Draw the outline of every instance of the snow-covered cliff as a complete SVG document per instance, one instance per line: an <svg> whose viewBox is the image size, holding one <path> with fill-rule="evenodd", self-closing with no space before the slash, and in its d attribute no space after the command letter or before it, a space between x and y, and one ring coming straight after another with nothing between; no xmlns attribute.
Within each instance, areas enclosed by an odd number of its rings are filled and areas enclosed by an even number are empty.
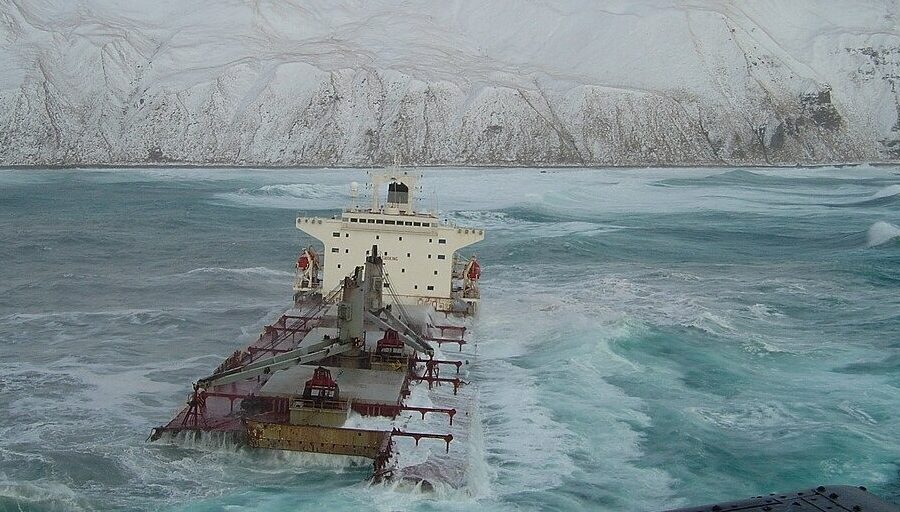
<svg viewBox="0 0 900 512"><path fill-rule="evenodd" d="M388 162L395 156L419 164L596 164L601 165L773 163L900 160L900 4L896 1L720 0L530 1L494 0L422 1L176 0L0 0L0 165L93 164L172 162L259 165L361 165Z"/></svg>

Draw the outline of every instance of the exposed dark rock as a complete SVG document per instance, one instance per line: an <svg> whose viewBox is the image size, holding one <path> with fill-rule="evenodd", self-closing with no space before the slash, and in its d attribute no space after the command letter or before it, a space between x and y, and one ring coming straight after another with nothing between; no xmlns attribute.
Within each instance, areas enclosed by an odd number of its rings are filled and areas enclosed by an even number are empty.
<svg viewBox="0 0 900 512"><path fill-rule="evenodd" d="M827 89L819 92L801 95L800 99L804 114L810 118L816 126L830 130L835 130L841 127L842 118L834 106L831 100L831 91Z"/></svg>

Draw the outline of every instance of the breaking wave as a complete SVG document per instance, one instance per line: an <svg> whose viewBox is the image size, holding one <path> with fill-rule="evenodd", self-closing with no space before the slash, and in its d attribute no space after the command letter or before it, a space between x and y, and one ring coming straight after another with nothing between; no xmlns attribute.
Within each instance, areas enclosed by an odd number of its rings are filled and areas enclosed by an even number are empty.
<svg viewBox="0 0 900 512"><path fill-rule="evenodd" d="M302 199L320 199L333 200L337 197L349 197L348 186L328 185L305 183L300 183L296 184L284 184L268 185L252 189L241 189L238 193L250 195L262 195L280 197L294 197Z"/></svg>
<svg viewBox="0 0 900 512"><path fill-rule="evenodd" d="M234 192L217 194L216 197L229 203L243 206L267 208L312 210L333 208L347 203L349 196L349 188L345 185L337 185L302 183L295 184L278 184L249 188L241 188Z"/></svg>
<svg viewBox="0 0 900 512"><path fill-rule="evenodd" d="M0 510L26 510L55 511L70 511L93 510L88 501L71 488L63 484L54 482L44 482L40 483L4 484L0 485Z"/></svg>
<svg viewBox="0 0 900 512"><path fill-rule="evenodd" d="M896 239L900 238L900 228L892 224L882 221L878 221L871 226L867 233L867 243L868 247L875 247L883 245Z"/></svg>
<svg viewBox="0 0 900 512"><path fill-rule="evenodd" d="M887 197L892 197L900 195L900 184L894 184L886 187L878 191L872 195L870 199L879 199Z"/></svg>
<svg viewBox="0 0 900 512"><path fill-rule="evenodd" d="M271 269L264 267L232 268L215 267L203 267L189 270L183 275L206 274L237 275L238 276L262 276L285 277L291 277L293 274L289 272Z"/></svg>

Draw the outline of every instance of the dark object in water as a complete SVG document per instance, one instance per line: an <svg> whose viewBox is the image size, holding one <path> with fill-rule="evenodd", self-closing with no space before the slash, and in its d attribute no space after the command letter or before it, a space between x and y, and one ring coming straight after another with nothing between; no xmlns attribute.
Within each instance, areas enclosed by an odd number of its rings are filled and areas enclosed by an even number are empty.
<svg viewBox="0 0 900 512"><path fill-rule="evenodd" d="M730 511L753 512L806 512L832 510L836 512L899 512L900 508L867 492L866 487L838 486L820 486L814 489L787 493L773 493L766 496L758 496L742 500L671 510L665 512L725 512Z"/></svg>

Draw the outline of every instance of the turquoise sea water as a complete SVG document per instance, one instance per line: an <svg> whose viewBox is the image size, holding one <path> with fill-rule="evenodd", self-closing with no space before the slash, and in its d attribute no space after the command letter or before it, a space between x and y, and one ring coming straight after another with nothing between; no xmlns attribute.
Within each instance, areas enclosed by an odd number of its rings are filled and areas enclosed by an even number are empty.
<svg viewBox="0 0 900 512"><path fill-rule="evenodd" d="M483 308L475 330L481 353L472 371L479 383L483 446L478 484L462 491L432 494L365 484L369 468L321 458L204 445L179 447L144 443L151 427L165 422L184 401L189 385L250 340L290 302L291 265L306 238L292 227L295 212L330 216L349 201L347 182L365 180L362 170L140 170L0 171L0 510L574 510L647 511L827 483L861 484L896 503L900 498L900 168L847 167L818 169L538 170L447 169L426 171L424 207L436 207L452 221L485 227L488 239L473 248L483 265Z"/></svg>

